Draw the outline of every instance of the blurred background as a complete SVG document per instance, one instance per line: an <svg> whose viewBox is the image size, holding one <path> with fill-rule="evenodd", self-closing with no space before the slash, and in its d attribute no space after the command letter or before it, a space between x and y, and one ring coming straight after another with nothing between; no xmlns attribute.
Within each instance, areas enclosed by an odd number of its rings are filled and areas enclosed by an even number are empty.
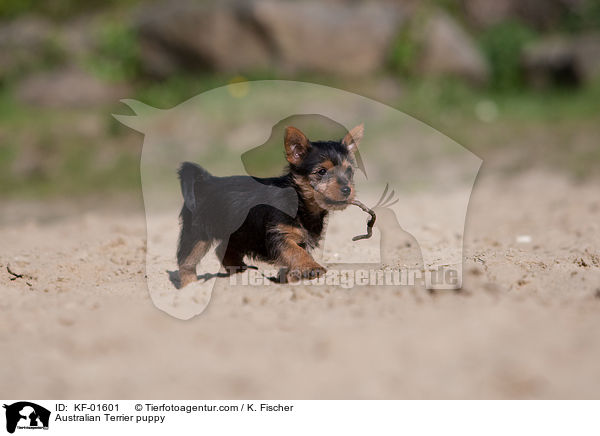
<svg viewBox="0 0 600 436"><path fill-rule="evenodd" d="M342 88L391 105L431 125L482 157L487 169L509 174L539 165L562 171L579 180L599 172L600 150L598 143L600 104L600 0L535 0L329 1L225 1L67 0L0 0L0 196L20 198L86 194L90 192L139 192L139 159L142 136L115 121L110 113L131 113L118 99L131 97L160 108L170 108L205 90L243 80L284 79L308 81Z"/></svg>

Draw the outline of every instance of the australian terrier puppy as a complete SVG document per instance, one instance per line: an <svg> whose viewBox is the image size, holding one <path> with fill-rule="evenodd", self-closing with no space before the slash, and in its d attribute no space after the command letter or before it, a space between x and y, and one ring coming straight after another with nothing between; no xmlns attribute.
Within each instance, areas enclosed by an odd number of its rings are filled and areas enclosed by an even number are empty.
<svg viewBox="0 0 600 436"><path fill-rule="evenodd" d="M333 210L342 210L354 199L355 191L353 179L356 163L354 154L363 135L363 124L352 129L341 141L310 141L298 128L286 127L284 142L286 158L289 164L286 173L280 177L260 178L245 176L215 177L199 166L188 162L182 163L179 173L184 203L181 213L181 229L177 254L181 287L197 280L196 267L213 243L217 243L216 253L224 267L231 273L246 270L245 256L283 267L285 272L284 280L297 281L303 278L315 278L326 272L325 268L317 263L308 252L319 245L328 213Z"/></svg>

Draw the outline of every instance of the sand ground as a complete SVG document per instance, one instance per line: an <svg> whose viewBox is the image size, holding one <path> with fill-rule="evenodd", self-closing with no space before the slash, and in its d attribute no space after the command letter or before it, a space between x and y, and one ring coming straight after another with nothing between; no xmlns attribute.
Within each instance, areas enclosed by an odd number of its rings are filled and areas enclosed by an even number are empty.
<svg viewBox="0 0 600 436"><path fill-rule="evenodd" d="M597 182L575 183L555 173L532 171L509 177L480 175L472 197L465 232L464 286L461 292L358 287L352 289L273 286L240 290L217 286L207 311L190 321L180 321L156 309L149 298L145 279L146 231L142 200L95 199L93 203L58 200L51 203L4 202L0 220L0 383L4 397L65 399L70 398L283 398L304 399L383 398L600 398L600 200ZM519 235L531 236L531 242L517 242ZM349 235L341 233L340 245L348 244Z"/></svg>

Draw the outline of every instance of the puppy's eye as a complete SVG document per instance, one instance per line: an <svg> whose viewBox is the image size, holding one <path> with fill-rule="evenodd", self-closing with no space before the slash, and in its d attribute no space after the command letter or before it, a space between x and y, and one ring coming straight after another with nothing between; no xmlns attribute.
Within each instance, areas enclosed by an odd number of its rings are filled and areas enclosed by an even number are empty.
<svg viewBox="0 0 600 436"><path fill-rule="evenodd" d="M353 170L350 166L346 171L347 178L348 177L352 177L353 175Z"/></svg>
<svg viewBox="0 0 600 436"><path fill-rule="evenodd" d="M317 173L322 176L326 174L327 173L327 169L323 168L319 169Z"/></svg>

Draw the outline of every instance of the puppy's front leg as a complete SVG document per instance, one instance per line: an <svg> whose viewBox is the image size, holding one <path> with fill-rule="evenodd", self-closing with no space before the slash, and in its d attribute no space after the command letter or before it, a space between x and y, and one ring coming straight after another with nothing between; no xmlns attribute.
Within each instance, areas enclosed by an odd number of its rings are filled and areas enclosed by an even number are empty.
<svg viewBox="0 0 600 436"><path fill-rule="evenodd" d="M308 252L294 241L286 238L280 248L279 259L288 270L287 276L287 280L293 282L298 281L303 278L307 278L312 279L320 276L326 272L325 268L317 263Z"/></svg>

